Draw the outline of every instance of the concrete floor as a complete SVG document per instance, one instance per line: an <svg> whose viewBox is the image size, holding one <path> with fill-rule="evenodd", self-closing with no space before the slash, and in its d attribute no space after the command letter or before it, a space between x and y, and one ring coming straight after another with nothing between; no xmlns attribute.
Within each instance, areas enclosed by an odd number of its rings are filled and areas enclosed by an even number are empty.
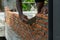
<svg viewBox="0 0 60 40"><path fill-rule="evenodd" d="M5 35L5 34L4 31L5 33L4 27L5 27L1 22L0 24L0 37L6 36Z"/></svg>
<svg viewBox="0 0 60 40"><path fill-rule="evenodd" d="M4 22L5 24L4 19L5 21L5 16L3 12L0 12L0 37L4 37L5 35L4 31L5 33L5 29L4 26L5 28Z"/></svg>

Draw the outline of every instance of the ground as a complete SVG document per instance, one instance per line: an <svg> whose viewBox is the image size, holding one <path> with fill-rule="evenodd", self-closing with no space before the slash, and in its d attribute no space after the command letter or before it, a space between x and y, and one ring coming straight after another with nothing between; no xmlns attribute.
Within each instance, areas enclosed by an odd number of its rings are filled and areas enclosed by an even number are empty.
<svg viewBox="0 0 60 40"><path fill-rule="evenodd" d="M6 38L4 36L4 29L5 25L4 27L4 20L3 22L4 16L2 15L4 15L1 11L0 13L0 40L6 40Z"/></svg>

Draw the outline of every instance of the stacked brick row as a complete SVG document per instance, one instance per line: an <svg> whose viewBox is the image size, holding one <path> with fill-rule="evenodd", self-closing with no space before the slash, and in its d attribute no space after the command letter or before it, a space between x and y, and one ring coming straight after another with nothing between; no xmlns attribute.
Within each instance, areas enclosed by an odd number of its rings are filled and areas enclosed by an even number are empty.
<svg viewBox="0 0 60 40"><path fill-rule="evenodd" d="M36 22L32 24L33 29L34 31L32 33L34 37L34 40L48 40L48 16L47 16L43 14L38 14L36 18Z"/></svg>
<svg viewBox="0 0 60 40"><path fill-rule="evenodd" d="M12 30L14 30L22 38L22 40L48 40L48 17L47 16L44 16L42 13L40 16L35 17L37 18L35 23L34 23L31 26L29 24L27 24L21 21L18 14L15 13L10 11L6 11L6 23L10 25L10 27L12 27ZM43 15L43 16L42 15ZM44 16L44 17L43 16Z"/></svg>
<svg viewBox="0 0 60 40"><path fill-rule="evenodd" d="M12 26L12 30L13 30L19 35L21 35L19 36L23 39L21 40L33 40L31 32L33 30L29 27L31 26L24 23L20 20L18 15L15 13L8 13L10 12L6 13L6 23L10 25L11 28Z"/></svg>

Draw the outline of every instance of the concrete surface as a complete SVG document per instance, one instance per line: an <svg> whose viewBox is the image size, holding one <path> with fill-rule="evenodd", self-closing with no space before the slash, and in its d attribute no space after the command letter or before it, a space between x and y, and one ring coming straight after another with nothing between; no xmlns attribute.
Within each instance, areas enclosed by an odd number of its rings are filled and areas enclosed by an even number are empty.
<svg viewBox="0 0 60 40"><path fill-rule="evenodd" d="M4 37L5 36L5 32L4 34L5 30L4 26L5 28L4 23L5 17L4 19L5 16L3 12L0 12L0 37Z"/></svg>

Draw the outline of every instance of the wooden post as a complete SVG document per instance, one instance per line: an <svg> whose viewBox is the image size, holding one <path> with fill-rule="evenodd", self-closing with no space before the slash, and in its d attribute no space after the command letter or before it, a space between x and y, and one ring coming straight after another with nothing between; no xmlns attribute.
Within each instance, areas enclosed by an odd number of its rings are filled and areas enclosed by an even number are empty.
<svg viewBox="0 0 60 40"><path fill-rule="evenodd" d="M23 15L22 10L22 0L16 0L16 4L17 8L18 11L20 16Z"/></svg>
<svg viewBox="0 0 60 40"><path fill-rule="evenodd" d="M16 4L18 12L19 12L20 20L27 22L27 19L25 17L27 16L23 15L22 6L22 0L16 0Z"/></svg>

